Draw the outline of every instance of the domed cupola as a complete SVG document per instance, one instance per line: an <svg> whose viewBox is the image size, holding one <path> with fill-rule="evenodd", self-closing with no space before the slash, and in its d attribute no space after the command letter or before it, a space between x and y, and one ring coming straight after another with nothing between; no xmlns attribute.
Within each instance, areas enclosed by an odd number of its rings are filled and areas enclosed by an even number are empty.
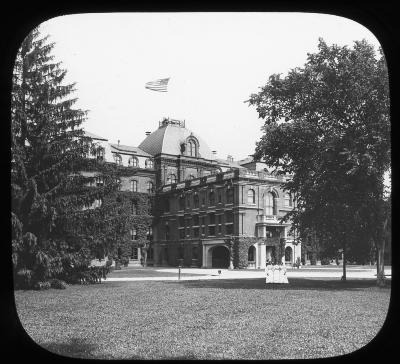
<svg viewBox="0 0 400 364"><path fill-rule="evenodd" d="M185 127L185 121L166 118L159 122L159 128L145 138L139 146L140 149L154 156L162 153L176 156L181 155L198 158L212 159L212 154L206 143L197 135Z"/></svg>

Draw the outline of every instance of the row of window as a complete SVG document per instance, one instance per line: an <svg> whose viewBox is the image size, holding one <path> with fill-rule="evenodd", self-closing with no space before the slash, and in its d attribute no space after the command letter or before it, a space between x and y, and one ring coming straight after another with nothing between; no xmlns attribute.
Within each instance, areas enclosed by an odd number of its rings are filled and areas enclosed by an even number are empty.
<svg viewBox="0 0 400 364"><path fill-rule="evenodd" d="M186 199L182 194L178 199L178 211L182 211L186 208L193 208L195 209L200 207L200 201L202 206L206 206L206 197L205 193L201 193L201 198L198 193L194 193L192 200L191 195L186 195ZM276 204L273 193L268 191L265 202L266 204L266 215L272 215L277 213ZM234 193L232 188L228 188L225 192L225 200L227 204L233 203L233 199ZM215 206L216 202L216 193L213 191L208 191L208 206ZM247 196L247 204L255 204L255 191L249 188ZM291 207L293 202L290 194L286 192L284 202L286 207ZM166 199L164 204L165 212L170 212L169 200L170 199ZM218 203L222 203L222 191L218 191L217 197Z"/></svg>
<svg viewBox="0 0 400 364"><path fill-rule="evenodd" d="M194 216L185 217L183 216L179 216L178 223L179 223L179 227L201 226L207 225L206 224L206 216L192 215ZM208 225L222 224L222 216L225 215L225 222L228 223L233 223L233 212L231 211L227 211L223 214L210 213L207 215L208 217Z"/></svg>
<svg viewBox="0 0 400 364"><path fill-rule="evenodd" d="M186 208L193 208L195 209L201 206L206 206L206 193L204 192L200 194L196 192L193 195L193 200L191 195L186 195L186 197L182 195L178 197L178 211L182 211ZM217 202L222 204L222 191L219 191L217 195L214 191L208 191L208 206L215 206ZM233 203L234 197L234 192L232 188L225 189L225 203L229 204ZM170 201L167 196L164 201L164 212L170 212ZM216 197L218 198L216 202Z"/></svg>
<svg viewBox="0 0 400 364"><path fill-rule="evenodd" d="M172 173L167 176L166 184L173 184L177 183L177 176L174 174ZM186 179L191 180L196 178L196 176L192 174L189 174Z"/></svg>
<svg viewBox="0 0 400 364"><path fill-rule="evenodd" d="M192 237L197 238L201 235L202 237L206 236L206 230L207 232L207 236L213 236L222 235L222 223L217 225L207 225L195 226L183 228L179 228L179 239L183 239ZM233 223L228 223L228 222L224 224L225 228L225 235L233 235ZM170 227L167 225L165 225L165 240L170 240ZM191 230L193 235L189 234Z"/></svg>
<svg viewBox="0 0 400 364"><path fill-rule="evenodd" d="M136 180L131 180L130 183L130 191L134 192L138 192L138 181ZM154 185L152 181L148 181L146 191L150 194L154 192Z"/></svg>
<svg viewBox="0 0 400 364"><path fill-rule="evenodd" d="M98 176L94 178L94 180L89 183L90 186L94 186L99 187L104 186L104 179L102 176ZM138 180L130 180L130 188L129 190L133 192L138 192ZM150 194L154 192L154 184L152 181L148 181L146 185L146 192ZM118 178L116 182L119 184L119 189L121 188L120 183L121 185L121 180L119 179Z"/></svg>
<svg viewBox="0 0 400 364"><path fill-rule="evenodd" d="M131 167L139 167L139 160L137 157L131 156L128 160L128 166ZM119 165L123 165L122 162L122 157L120 154L116 153L114 153L114 157L115 163ZM145 162L145 168L150 168L151 170L154 166L153 161L152 159L147 159Z"/></svg>

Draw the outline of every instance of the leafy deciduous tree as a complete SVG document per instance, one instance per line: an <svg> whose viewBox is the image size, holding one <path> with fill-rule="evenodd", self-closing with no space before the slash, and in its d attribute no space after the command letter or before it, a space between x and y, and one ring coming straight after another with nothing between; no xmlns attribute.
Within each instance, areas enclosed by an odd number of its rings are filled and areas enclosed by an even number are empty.
<svg viewBox="0 0 400 364"><path fill-rule="evenodd" d="M390 167L390 130L388 74L382 50L377 58L373 47L364 40L355 42L352 49L346 46L328 45L320 38L317 53L309 54L305 67L292 69L284 79L278 74L272 75L259 93L251 95L247 103L256 107L259 117L265 120L263 128L264 134L257 144L255 156L278 169L279 173L290 173L294 177L285 184L285 188L296 195L298 208L286 216L300 232L300 236L304 241L309 232L315 232L324 246L334 251L342 247L345 253L365 257L371 249L370 242L383 254L384 210L383 206L384 174ZM382 260L380 258L378 279L384 277ZM346 273L344 266L343 280Z"/></svg>

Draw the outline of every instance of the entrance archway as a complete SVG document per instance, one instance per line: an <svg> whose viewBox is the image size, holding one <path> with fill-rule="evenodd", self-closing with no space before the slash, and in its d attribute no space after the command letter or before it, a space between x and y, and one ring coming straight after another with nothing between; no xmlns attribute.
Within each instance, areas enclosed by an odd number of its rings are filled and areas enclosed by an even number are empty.
<svg viewBox="0 0 400 364"><path fill-rule="evenodd" d="M229 268L230 262L230 254L228 248L224 246L218 246L211 249L212 259L212 268Z"/></svg>

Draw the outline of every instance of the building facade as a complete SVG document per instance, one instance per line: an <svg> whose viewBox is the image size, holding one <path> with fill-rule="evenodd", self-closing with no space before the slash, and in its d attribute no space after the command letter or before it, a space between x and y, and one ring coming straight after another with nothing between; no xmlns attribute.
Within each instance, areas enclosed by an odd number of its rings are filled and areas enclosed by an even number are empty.
<svg viewBox="0 0 400 364"><path fill-rule="evenodd" d="M218 159L200 136L187 129L184 121L169 119L163 119L155 131L146 133L146 137L138 147L132 147L109 143L106 139L87 133L92 138L100 152L96 152L93 157L116 163L134 172L121 181L121 190L129 190L151 195L154 200L154 214L152 224L152 240L148 254L148 263L157 266L178 266L213 268L265 268L267 260L294 265L301 256L301 244L296 245L294 238L290 233L290 223L281 223L279 219L296 206L291 195L281 189L281 184L289 177L273 174L265 164L254 161L250 158L235 162L230 155L226 160ZM137 253L132 261L139 261L140 257Z"/></svg>

